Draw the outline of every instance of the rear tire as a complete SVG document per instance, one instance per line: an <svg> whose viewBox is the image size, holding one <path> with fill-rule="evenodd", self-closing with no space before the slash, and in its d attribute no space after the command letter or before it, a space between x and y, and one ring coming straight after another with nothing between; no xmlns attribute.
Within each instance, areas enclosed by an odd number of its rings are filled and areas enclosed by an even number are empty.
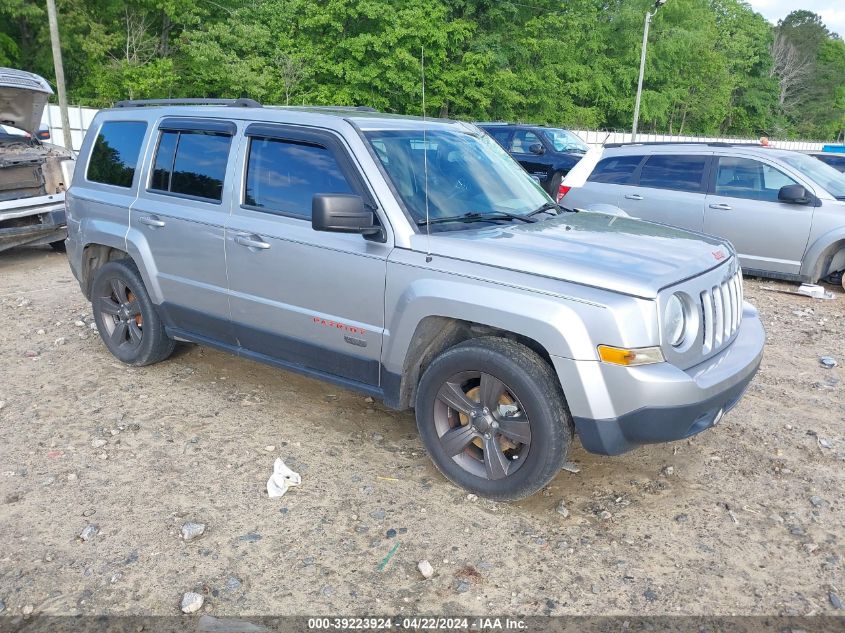
<svg viewBox="0 0 845 633"><path fill-rule="evenodd" d="M49 244L54 251L62 253L66 253L66 245L64 240L59 240L61 241L56 241Z"/></svg>
<svg viewBox="0 0 845 633"><path fill-rule="evenodd" d="M131 260L117 260L106 263L96 271L92 286L92 305L97 328L106 346L113 355L126 364L134 366L144 366L159 362L170 356L176 343L167 336L162 322L146 290L137 267Z"/></svg>
<svg viewBox="0 0 845 633"><path fill-rule="evenodd" d="M415 403L418 430L434 464L450 481L480 496L501 501L521 499L537 492L556 476L566 459L573 437L573 424L559 383L551 367L537 354L525 346L507 339L483 337L470 340L446 350L431 363L420 380Z"/></svg>

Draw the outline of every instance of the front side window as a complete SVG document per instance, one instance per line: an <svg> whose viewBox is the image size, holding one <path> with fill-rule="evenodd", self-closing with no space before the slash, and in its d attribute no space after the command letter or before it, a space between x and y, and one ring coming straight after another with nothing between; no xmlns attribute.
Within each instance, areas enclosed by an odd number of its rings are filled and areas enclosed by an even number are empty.
<svg viewBox="0 0 845 633"><path fill-rule="evenodd" d="M93 147L86 175L88 181L128 188L132 185L139 158L142 143L146 132L147 123L138 121L107 121L102 126Z"/></svg>
<svg viewBox="0 0 845 633"><path fill-rule="evenodd" d="M524 215L552 202L542 188L488 135L452 130L429 130L424 134L422 130L375 130L364 133L380 161L391 183L408 211L417 223L423 223L427 217L432 220L463 217L467 214L500 217L506 213ZM432 230L452 230L479 226L475 224L437 224L430 225Z"/></svg>
<svg viewBox="0 0 845 633"><path fill-rule="evenodd" d="M703 188L703 179L708 156L700 155L654 155L648 158L642 169L639 181L639 186L690 192L700 192Z"/></svg>
<svg viewBox="0 0 845 633"><path fill-rule="evenodd" d="M643 156L619 156L617 157L610 157L600 160L588 178L588 182L595 182L611 184L627 184L642 160Z"/></svg>
<svg viewBox="0 0 845 633"><path fill-rule="evenodd" d="M794 180L772 166L753 159L723 156L718 158L715 189L716 195L773 202L777 201L780 188L784 186L797 184Z"/></svg>
<svg viewBox="0 0 845 633"><path fill-rule="evenodd" d="M840 200L845 200L845 175L832 167L807 155L796 152L790 152L789 154L780 156L782 161L823 188L834 197Z"/></svg>
<svg viewBox="0 0 845 633"><path fill-rule="evenodd" d="M534 132L523 130L519 130L514 133L509 150L514 153L527 154L531 153L531 146L542 143L539 138Z"/></svg>
<svg viewBox="0 0 845 633"><path fill-rule="evenodd" d="M320 145L265 138L253 137L250 141L244 204L262 211L291 215L307 219L311 218L313 198L315 194L329 194L333 193L348 194L354 193L332 152Z"/></svg>
<svg viewBox="0 0 845 633"><path fill-rule="evenodd" d="M231 140L230 135L203 131L187 131L163 130L160 136L155 158L150 186L151 190L216 201L221 199Z"/></svg>

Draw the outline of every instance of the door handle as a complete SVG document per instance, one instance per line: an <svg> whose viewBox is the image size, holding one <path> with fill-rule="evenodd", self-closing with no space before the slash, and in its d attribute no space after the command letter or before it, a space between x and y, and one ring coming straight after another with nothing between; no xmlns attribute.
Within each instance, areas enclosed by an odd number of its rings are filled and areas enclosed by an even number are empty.
<svg viewBox="0 0 845 633"><path fill-rule="evenodd" d="M159 228L163 227L167 224L156 216L152 215L150 216L140 216L137 220L141 223L154 228Z"/></svg>
<svg viewBox="0 0 845 633"><path fill-rule="evenodd" d="M730 210L733 208L729 205L724 203L714 203L716 204L711 204L710 203L709 208L719 210Z"/></svg>
<svg viewBox="0 0 845 633"><path fill-rule="evenodd" d="M235 238L235 242L240 245L245 247L263 250L269 249L271 246L270 244L261 240L258 236L246 235L237 235Z"/></svg>
<svg viewBox="0 0 845 633"><path fill-rule="evenodd" d="M628 194L624 196L625 199L634 200L643 200L642 196L638 194Z"/></svg>

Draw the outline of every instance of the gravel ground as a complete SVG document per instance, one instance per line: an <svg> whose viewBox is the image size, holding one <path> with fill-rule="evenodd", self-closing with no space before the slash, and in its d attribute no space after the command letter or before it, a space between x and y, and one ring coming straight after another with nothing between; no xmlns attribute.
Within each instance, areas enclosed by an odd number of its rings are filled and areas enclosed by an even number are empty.
<svg viewBox="0 0 845 633"><path fill-rule="evenodd" d="M110 356L91 327L91 313L62 255L43 249L20 249L0 255L0 605L7 614L178 614L186 591L205 598L199 613L227 616L333 613L385 615L432 613L780 615L841 614L834 606L845 593L843 558L845 534L845 402L842 379L845 363L845 292L831 287L835 300L823 301L771 292L795 285L746 279L746 297L760 309L769 335L763 367L741 404L716 428L687 441L644 447L615 459L593 456L576 447L571 456L581 472L563 472L541 493L520 503L502 504L471 498L439 476L424 453L410 412L397 413L363 397L323 383L196 346L182 344L170 361L142 369L127 368ZM264 488L277 456L302 475L302 484L280 499L268 499ZM187 542L180 533L185 522L205 523L204 534ZM423 579L416 565L425 558L433 568L433 578ZM820 356L834 356L841 365L830 370L819 365ZM563 500L569 517L555 511Z"/></svg>

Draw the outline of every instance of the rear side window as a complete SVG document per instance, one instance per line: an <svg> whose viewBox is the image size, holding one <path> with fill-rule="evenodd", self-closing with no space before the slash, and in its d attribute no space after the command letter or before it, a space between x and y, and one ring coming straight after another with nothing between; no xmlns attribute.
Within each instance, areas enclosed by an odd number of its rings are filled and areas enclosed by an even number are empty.
<svg viewBox="0 0 845 633"><path fill-rule="evenodd" d="M614 184L625 184L629 182L631 177L643 158L642 156L621 156L605 158L598 163L588 179L589 182L596 182Z"/></svg>
<svg viewBox="0 0 845 633"><path fill-rule="evenodd" d="M506 129L502 130L491 130L486 130L491 137L495 139L498 143L504 147L507 145L508 138L510 134L510 131Z"/></svg>
<svg viewBox="0 0 845 633"><path fill-rule="evenodd" d="M108 121L103 124L93 147L87 170L86 177L88 181L129 188L132 184L147 126L146 122L132 121Z"/></svg>
<svg viewBox="0 0 845 633"><path fill-rule="evenodd" d="M222 199L222 193L231 140L231 135L205 131L163 130L160 136L155 158L150 186L152 190L218 202Z"/></svg>
<svg viewBox="0 0 845 633"><path fill-rule="evenodd" d="M639 181L639 186L690 192L700 192L703 188L703 179L708 156L700 155L654 155L648 158L642 169Z"/></svg>
<svg viewBox="0 0 845 633"><path fill-rule="evenodd" d="M328 149L320 145L257 137L250 139L244 205L262 211L311 219L312 199L315 194L336 193L347 194L355 193L345 177L333 153Z"/></svg>

